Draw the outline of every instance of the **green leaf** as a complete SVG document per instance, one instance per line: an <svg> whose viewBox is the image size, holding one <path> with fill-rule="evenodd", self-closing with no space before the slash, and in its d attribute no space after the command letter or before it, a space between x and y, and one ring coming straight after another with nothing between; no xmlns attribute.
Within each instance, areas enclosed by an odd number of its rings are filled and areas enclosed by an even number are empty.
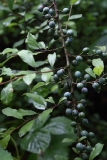
<svg viewBox="0 0 107 160"><path fill-rule="evenodd" d="M34 91L39 88L46 85L46 83L44 82L38 82L32 89L32 91Z"/></svg>
<svg viewBox="0 0 107 160"><path fill-rule="evenodd" d="M94 78L96 78L96 76L91 68L88 68L84 70L88 73L88 74Z"/></svg>
<svg viewBox="0 0 107 160"><path fill-rule="evenodd" d="M14 0L7 0L8 5L11 10L12 10L14 2Z"/></svg>
<svg viewBox="0 0 107 160"><path fill-rule="evenodd" d="M77 154L78 154L78 150L74 147L72 147L72 150Z"/></svg>
<svg viewBox="0 0 107 160"><path fill-rule="evenodd" d="M73 160L83 160L79 157L77 157Z"/></svg>
<svg viewBox="0 0 107 160"><path fill-rule="evenodd" d="M39 42L38 44L40 49L46 49L45 43L43 42Z"/></svg>
<svg viewBox="0 0 107 160"><path fill-rule="evenodd" d="M41 72L45 72L46 73L42 73L41 78L43 81L48 82L53 74L53 73L49 68L45 67L46 68L41 69Z"/></svg>
<svg viewBox="0 0 107 160"><path fill-rule="evenodd" d="M18 109L18 112L23 116L33 115L37 114L37 113L31 110Z"/></svg>
<svg viewBox="0 0 107 160"><path fill-rule="evenodd" d="M21 141L21 148L27 151L34 153L39 154L45 151L49 146L51 139L51 137L49 133L47 132L41 132L43 131L36 132L36 130L33 134L32 132L26 135Z"/></svg>
<svg viewBox="0 0 107 160"><path fill-rule="evenodd" d="M4 80L2 79L4 78L0 77L0 83Z"/></svg>
<svg viewBox="0 0 107 160"><path fill-rule="evenodd" d="M5 75L10 76L14 74L10 68L3 67L1 70L2 71L1 75Z"/></svg>
<svg viewBox="0 0 107 160"><path fill-rule="evenodd" d="M48 56L48 60L51 66L53 67L56 60L56 53L54 52L53 54L49 54Z"/></svg>
<svg viewBox="0 0 107 160"><path fill-rule="evenodd" d="M38 119L39 117L40 122L43 122L45 118L46 119L47 118L49 114L54 110L52 109L48 109L44 111L39 115Z"/></svg>
<svg viewBox="0 0 107 160"><path fill-rule="evenodd" d="M6 135L1 141L0 139L0 146L4 149L6 149L8 144L10 140L10 135Z"/></svg>
<svg viewBox="0 0 107 160"><path fill-rule="evenodd" d="M95 146L94 150L92 151L89 157L89 160L92 160L101 153L102 150L104 145L99 143L98 142Z"/></svg>
<svg viewBox="0 0 107 160"><path fill-rule="evenodd" d="M82 16L82 14L75 14L77 15L73 15L69 17L69 20L81 18Z"/></svg>
<svg viewBox="0 0 107 160"><path fill-rule="evenodd" d="M48 63L48 62L44 60L45 61L36 61L36 67L39 67L43 65Z"/></svg>
<svg viewBox="0 0 107 160"><path fill-rule="evenodd" d="M106 46L95 46L98 48L103 52L106 50Z"/></svg>
<svg viewBox="0 0 107 160"><path fill-rule="evenodd" d="M39 46L40 44L37 43L36 38L35 36L30 33L28 33L27 36L26 41L25 41L28 45L30 48L35 49L40 49Z"/></svg>
<svg viewBox="0 0 107 160"><path fill-rule="evenodd" d="M58 104L62 103L65 99L66 100L68 99L65 97L61 97L59 100Z"/></svg>
<svg viewBox="0 0 107 160"><path fill-rule="evenodd" d="M12 16L13 17L9 17L7 18L3 21L3 25L7 27L8 26L9 26L11 22L15 19L16 19L16 18Z"/></svg>
<svg viewBox="0 0 107 160"><path fill-rule="evenodd" d="M70 0L70 5L71 5L75 4L78 0Z"/></svg>
<svg viewBox="0 0 107 160"><path fill-rule="evenodd" d="M22 50L17 53L22 60L29 65L33 67L36 67L36 63L33 56L31 51L27 50Z"/></svg>
<svg viewBox="0 0 107 160"><path fill-rule="evenodd" d="M1 94L1 99L2 103L7 105L11 102L13 95L13 90L12 83L9 83L6 87L2 89Z"/></svg>
<svg viewBox="0 0 107 160"><path fill-rule="evenodd" d="M34 100L30 101L32 102L35 108L41 110L45 110L47 105L47 103L45 101L43 106L42 104L35 102Z"/></svg>
<svg viewBox="0 0 107 160"><path fill-rule="evenodd" d="M62 143L72 143L76 141L73 139L68 138L64 138L62 141Z"/></svg>
<svg viewBox="0 0 107 160"><path fill-rule="evenodd" d="M14 54L18 52L18 49L14 48L7 48L3 50L2 53L3 55L9 53L13 53Z"/></svg>
<svg viewBox="0 0 107 160"><path fill-rule="evenodd" d="M54 156L55 160L67 160L67 157L60 155L56 155Z"/></svg>
<svg viewBox="0 0 107 160"><path fill-rule="evenodd" d="M34 124L35 120L31 120L31 121L27 123L22 127L21 128L18 133L20 137L24 136L28 131L30 131Z"/></svg>
<svg viewBox="0 0 107 160"><path fill-rule="evenodd" d="M87 138L88 137L84 136L80 138L79 141L81 141Z"/></svg>
<svg viewBox="0 0 107 160"><path fill-rule="evenodd" d="M33 100L38 103L42 105L46 105L45 104L44 102L46 101L42 98L44 97L41 97L41 96L34 93L25 93L25 95Z"/></svg>
<svg viewBox="0 0 107 160"><path fill-rule="evenodd" d="M32 82L34 78L35 80L36 74L34 72L33 74L29 74L23 77L23 81L28 85L30 85Z"/></svg>
<svg viewBox="0 0 107 160"><path fill-rule="evenodd" d="M101 75L103 71L103 67L101 66L97 67L96 66L93 70L96 75L100 76Z"/></svg>
<svg viewBox="0 0 107 160"><path fill-rule="evenodd" d="M0 146L0 159L3 160L13 160L13 158L10 153L6 150L3 150ZM4 155L5 155L5 156L4 157Z"/></svg>
<svg viewBox="0 0 107 160"><path fill-rule="evenodd" d="M104 64L102 60L99 58L97 59L93 59L92 62L93 66L97 67L101 67L100 66L103 68L104 68Z"/></svg>
<svg viewBox="0 0 107 160"><path fill-rule="evenodd" d="M49 97L46 99L44 100L53 104L55 104L55 100L54 102L53 97Z"/></svg>
<svg viewBox="0 0 107 160"><path fill-rule="evenodd" d="M11 116L16 118L21 119L23 118L21 114L15 109L9 108L9 107L4 109L3 108L2 113L8 116Z"/></svg>
<svg viewBox="0 0 107 160"><path fill-rule="evenodd" d="M55 135L68 134L72 134L73 132L74 134L73 129L70 125L71 124L71 120L65 117L58 117L50 119L49 123L42 129L48 130L49 133Z"/></svg>

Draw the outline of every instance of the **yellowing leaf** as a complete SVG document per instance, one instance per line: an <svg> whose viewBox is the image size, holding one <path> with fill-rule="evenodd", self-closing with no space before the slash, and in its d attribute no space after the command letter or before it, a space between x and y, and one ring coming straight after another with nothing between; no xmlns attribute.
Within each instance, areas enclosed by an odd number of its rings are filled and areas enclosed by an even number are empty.
<svg viewBox="0 0 107 160"><path fill-rule="evenodd" d="M103 67L101 66L99 67L95 67L93 70L94 73L99 76L101 75L103 71Z"/></svg>

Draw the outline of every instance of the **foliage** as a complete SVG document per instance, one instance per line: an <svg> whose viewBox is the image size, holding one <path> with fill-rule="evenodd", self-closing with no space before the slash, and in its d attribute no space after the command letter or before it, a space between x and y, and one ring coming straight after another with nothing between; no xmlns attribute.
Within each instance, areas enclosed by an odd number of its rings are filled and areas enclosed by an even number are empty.
<svg viewBox="0 0 107 160"><path fill-rule="evenodd" d="M1 107L0 120L1 124L0 129L0 154L3 160L29 160L33 159L38 160L69 160L76 159L74 160L88 159L92 160L100 154L103 148L103 144L105 143L106 136L99 141L98 134L94 135L101 126L105 128L107 122L103 122L96 128L94 128L94 122L98 125L97 117L95 122L91 116L90 122L91 120L92 124L88 124L89 112L86 107L86 98L91 85L93 89L92 92L96 91L98 94L106 83L106 69L107 71L106 62L107 55L106 50L106 44L100 44L101 38L105 40L104 33L107 31L105 25L98 27L96 26L105 20L106 16L104 12L106 9L106 0L98 3L97 0L93 1L69 0L63 2L61 1L52 0L41 2L38 0L24 0L8 0L0 2L0 15L1 19L0 28L0 34L2 38L0 40L1 45L0 52L0 67L1 72L0 79L0 85L1 93L0 97L1 101ZM100 156L104 159L104 156L107 156L107 147ZM99 37L102 36L97 42L95 36ZM85 76L87 72L89 78L84 78ZM88 146L92 148L89 152ZM99 13L97 9L100 6Z"/></svg>

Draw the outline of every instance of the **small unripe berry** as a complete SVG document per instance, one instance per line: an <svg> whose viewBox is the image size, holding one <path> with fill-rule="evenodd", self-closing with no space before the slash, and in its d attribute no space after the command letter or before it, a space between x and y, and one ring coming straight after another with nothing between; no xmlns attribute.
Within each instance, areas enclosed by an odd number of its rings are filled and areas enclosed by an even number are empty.
<svg viewBox="0 0 107 160"><path fill-rule="evenodd" d="M68 37L66 41L68 42L68 45L72 43L73 39L72 37Z"/></svg>
<svg viewBox="0 0 107 160"><path fill-rule="evenodd" d="M68 34L67 33L67 30L65 29L62 30L64 35Z"/></svg>
<svg viewBox="0 0 107 160"><path fill-rule="evenodd" d="M55 30L51 28L48 30L48 34L50 35L54 35Z"/></svg>
<svg viewBox="0 0 107 160"><path fill-rule="evenodd" d="M57 32L55 32L54 36L54 40L58 40L59 38L59 33Z"/></svg>
<svg viewBox="0 0 107 160"><path fill-rule="evenodd" d="M50 14L46 14L45 16L45 20L46 19L50 20L51 19L51 15Z"/></svg>
<svg viewBox="0 0 107 160"><path fill-rule="evenodd" d="M88 160L88 155L86 153L82 153L81 157L82 159L83 160Z"/></svg>

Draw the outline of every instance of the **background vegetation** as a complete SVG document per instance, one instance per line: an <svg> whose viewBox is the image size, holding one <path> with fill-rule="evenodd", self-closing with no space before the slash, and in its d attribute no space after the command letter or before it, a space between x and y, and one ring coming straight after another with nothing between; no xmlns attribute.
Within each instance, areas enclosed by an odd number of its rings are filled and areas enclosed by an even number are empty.
<svg viewBox="0 0 107 160"><path fill-rule="evenodd" d="M65 144L61 143L61 142L65 136L70 137L75 137L75 136L69 127L67 127L70 122L68 118L65 118L65 105L61 104L60 106L55 108L48 120L42 121L40 125L37 119L28 137L20 138L18 135L18 128L12 133L11 140L7 146L7 150L12 153L12 157L18 157L13 159L17 160L19 155L21 156L22 160L40 160L44 159L49 160L54 160L52 157L56 154L63 154L67 159L72 160L75 154L72 150L73 144ZM50 45L53 49L59 47L60 43L54 43L54 41L51 41L51 37L48 33L47 24L42 15L37 9L40 3L47 5L52 0L47 1L33 0L14 0L13 7L11 1L1 0L0 3L0 49L1 55L4 48L17 48L18 50L27 49L27 46L25 42L28 32L32 33L36 37L38 42L43 41L45 42L46 46ZM77 4L74 5L72 11L72 15L79 14L83 14L82 18L73 20L68 22L68 28L74 28L77 32L77 37L75 37L71 47L69 49L69 53L75 55L80 53L84 47L89 47L94 50L94 46L107 46L107 17L106 13L107 9L107 4L106 0L93 0L79 0ZM92 143L94 144L98 142L105 144L102 152L98 159L101 160L107 160L107 147L105 142L107 142L107 108L106 110L107 102L107 89L106 85L102 87L101 93L96 93L89 84L89 92L86 97L87 100L86 115L90 122L89 128L94 132L96 136ZM38 113L42 111L37 109L37 104L33 103L28 99L22 95L29 90L40 81L39 73L37 77L32 84L28 86L21 80L17 80L13 82L14 90L13 100L8 104L1 102L0 103L1 110L7 107L18 109L20 108L33 110ZM9 132L14 129L9 127L17 127L24 122L23 120L15 119L12 117L7 117L0 112L0 123L1 133L3 130L1 129L6 129L10 128ZM55 85L51 84L43 87L37 90L38 93L44 97L52 96L57 103L60 97L60 89ZM5 65L5 67L10 68L15 71L28 70L33 70L33 68L25 63L17 56L9 60ZM36 141L34 137L38 136L39 141L43 135L36 135L43 127L51 133L46 135L47 143L45 141L44 148L47 146L45 154L35 146ZM57 55L57 60L55 64L55 68L63 67L65 63L65 57L61 49ZM43 67L47 62L47 53L46 53L36 55L34 60L38 61L38 66L43 62L44 62ZM68 6L69 0L64 1L60 0L57 0L57 3L60 10ZM2 62L6 60L10 56L3 54L5 55L0 56L0 65L2 68ZM76 68L82 71L85 68L87 60L86 58L86 62L81 63ZM7 70L8 74L8 78L4 72L3 82L9 80L9 76L10 70ZM84 96L79 94L78 90L75 90L75 95L78 100ZM34 142L34 147L29 149L27 139L32 143ZM0 88L1 92L6 85L7 84L2 84L2 79L1 81ZM62 16L63 26L66 18ZM48 107L53 106L49 102ZM62 130L58 131L62 124ZM37 53L38 52L35 48L34 52ZM105 65L105 70L107 70L107 65ZM72 70L76 70L72 66L71 67ZM28 117L27 116L26 120L30 118ZM1 74L3 71L1 68ZM105 59L105 64L107 64L106 61ZM40 68L38 67L38 71ZM30 117L32 120L32 116Z"/></svg>

